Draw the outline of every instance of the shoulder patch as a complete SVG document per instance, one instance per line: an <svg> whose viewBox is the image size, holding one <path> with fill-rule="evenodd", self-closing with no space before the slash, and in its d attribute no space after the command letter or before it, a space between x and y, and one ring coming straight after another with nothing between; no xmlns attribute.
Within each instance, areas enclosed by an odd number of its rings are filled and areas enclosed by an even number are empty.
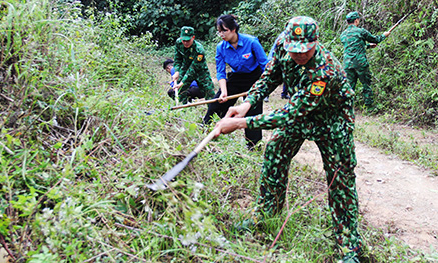
<svg viewBox="0 0 438 263"><path fill-rule="evenodd" d="M316 81L318 82L313 82L311 87L310 92L311 94L316 96L320 96L322 95L324 91L326 86L326 82L320 81Z"/></svg>
<svg viewBox="0 0 438 263"><path fill-rule="evenodd" d="M202 53L201 55L200 53L197 57L197 61L202 61L203 57Z"/></svg>

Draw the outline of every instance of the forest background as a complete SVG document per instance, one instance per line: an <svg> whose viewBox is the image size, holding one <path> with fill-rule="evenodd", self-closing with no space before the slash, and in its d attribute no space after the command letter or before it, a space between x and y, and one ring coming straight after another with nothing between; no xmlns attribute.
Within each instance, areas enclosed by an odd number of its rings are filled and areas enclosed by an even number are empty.
<svg viewBox="0 0 438 263"><path fill-rule="evenodd" d="M331 232L331 221L324 197L303 206L326 189L323 177L293 162L288 205L283 214L268 220L262 232L239 234L232 229L233 223L246 217L257 195L257 182L263 151L245 152L241 134L222 136L208 145L192 164L172 184L170 190L151 192L145 185L158 178L190 152L211 127L199 127L199 122L206 108L194 108L171 112L168 105L173 105L163 85L169 78L160 67L164 58L173 56L173 44L182 25L194 26L212 64L217 41L214 24L218 14L232 13L238 16L242 32L257 36L267 52L289 18L298 15L308 15L318 20L321 30L321 42L341 60L343 49L338 37L345 28L345 15L351 11L359 11L363 16L362 26L375 34L384 32L411 10L415 10L393 33L390 37L368 53L374 80L375 98L383 121L401 123L427 130L436 130L438 126L438 31L437 27L438 3L432 0L412 1L339 1L335 0L321 1L180 1L168 0L146 1L125 1L9 0L0 2L0 171L0 242L11 260L21 262L334 262L339 259ZM370 262L426 262L438 260L438 253L431 251L416 251L363 221L360 227L367 245L365 256ZM411 147L401 157L437 170L436 153ZM291 216L278 241L276 237L289 210L300 210ZM394 145L386 141L378 146L395 151ZM357 112L361 114L362 104L361 97L357 96Z"/></svg>

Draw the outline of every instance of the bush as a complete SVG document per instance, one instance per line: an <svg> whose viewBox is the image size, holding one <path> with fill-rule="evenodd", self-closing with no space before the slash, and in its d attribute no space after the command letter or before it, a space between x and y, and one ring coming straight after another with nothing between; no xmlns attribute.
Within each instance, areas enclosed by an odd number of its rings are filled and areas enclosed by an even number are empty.
<svg viewBox="0 0 438 263"><path fill-rule="evenodd" d="M190 26L194 27L197 38L204 39L208 38L210 29L214 26L216 17L220 15L222 11L232 6L237 0L208 0L204 1L190 0L161 0L121 1L117 0L109 1L99 1L89 0L84 2L84 8L95 7L97 11L113 13L122 18L131 35L140 35L148 32L152 33L153 39L160 45L173 44L175 40L179 37L181 26Z"/></svg>

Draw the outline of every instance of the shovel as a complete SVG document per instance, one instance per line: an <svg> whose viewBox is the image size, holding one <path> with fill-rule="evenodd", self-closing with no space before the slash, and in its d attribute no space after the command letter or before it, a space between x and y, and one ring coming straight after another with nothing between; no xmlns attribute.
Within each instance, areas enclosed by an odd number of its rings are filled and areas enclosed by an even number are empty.
<svg viewBox="0 0 438 263"><path fill-rule="evenodd" d="M213 131L209 133L207 137L203 139L199 145L187 156L181 162L176 165L170 170L160 178L156 180L154 184L150 184L145 186L149 188L154 191L161 190L165 189L168 185L168 183L180 173L189 163L193 158L197 156L204 147L213 139L215 134L216 134L216 129L213 130Z"/></svg>

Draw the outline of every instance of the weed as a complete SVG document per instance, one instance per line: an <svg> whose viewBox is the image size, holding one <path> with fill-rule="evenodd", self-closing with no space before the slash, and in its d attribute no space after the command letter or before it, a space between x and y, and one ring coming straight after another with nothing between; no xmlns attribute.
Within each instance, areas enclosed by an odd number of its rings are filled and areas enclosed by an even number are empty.
<svg viewBox="0 0 438 263"><path fill-rule="evenodd" d="M18 262L203 262L242 262L267 260L271 262L334 262L337 258L325 199L313 202L292 216L274 247L270 248L288 212L266 220L266 229L238 236L229 226L244 217L256 202L258 191L258 178L263 157L260 151L248 152L241 133L221 136L207 145L194 162L178 175L167 190L152 193L145 185L158 178L194 149L212 127L198 127L206 107L169 111L173 101L166 96L168 74L161 70L162 59L172 56L170 48L156 51L150 35L127 37L122 18L111 14L101 16L91 11L86 19L81 16L81 8L78 2L64 1L30 1L2 2L0 10L1 41L0 64L1 91L0 118L0 232ZM436 256L409 250L406 246L375 229L362 227L362 233L369 247L369 254L379 262L425 261ZM291 166L288 204L291 209L299 207L325 189L324 179L306 167ZM402 140L400 134L395 132L380 142L395 150ZM345 6L328 6L337 15L332 26L338 29ZM423 160L430 156L429 150L418 149L416 156ZM209 58L214 56L214 43L207 43ZM426 41L417 43L424 50L429 49L432 43ZM288 15L295 14L295 10L287 9ZM280 5L269 0L266 5ZM329 16L323 23L331 23ZM430 27L420 34L428 34ZM409 103L416 102L416 94ZM269 12L269 6L260 7ZM425 59L421 53L416 58Z"/></svg>

